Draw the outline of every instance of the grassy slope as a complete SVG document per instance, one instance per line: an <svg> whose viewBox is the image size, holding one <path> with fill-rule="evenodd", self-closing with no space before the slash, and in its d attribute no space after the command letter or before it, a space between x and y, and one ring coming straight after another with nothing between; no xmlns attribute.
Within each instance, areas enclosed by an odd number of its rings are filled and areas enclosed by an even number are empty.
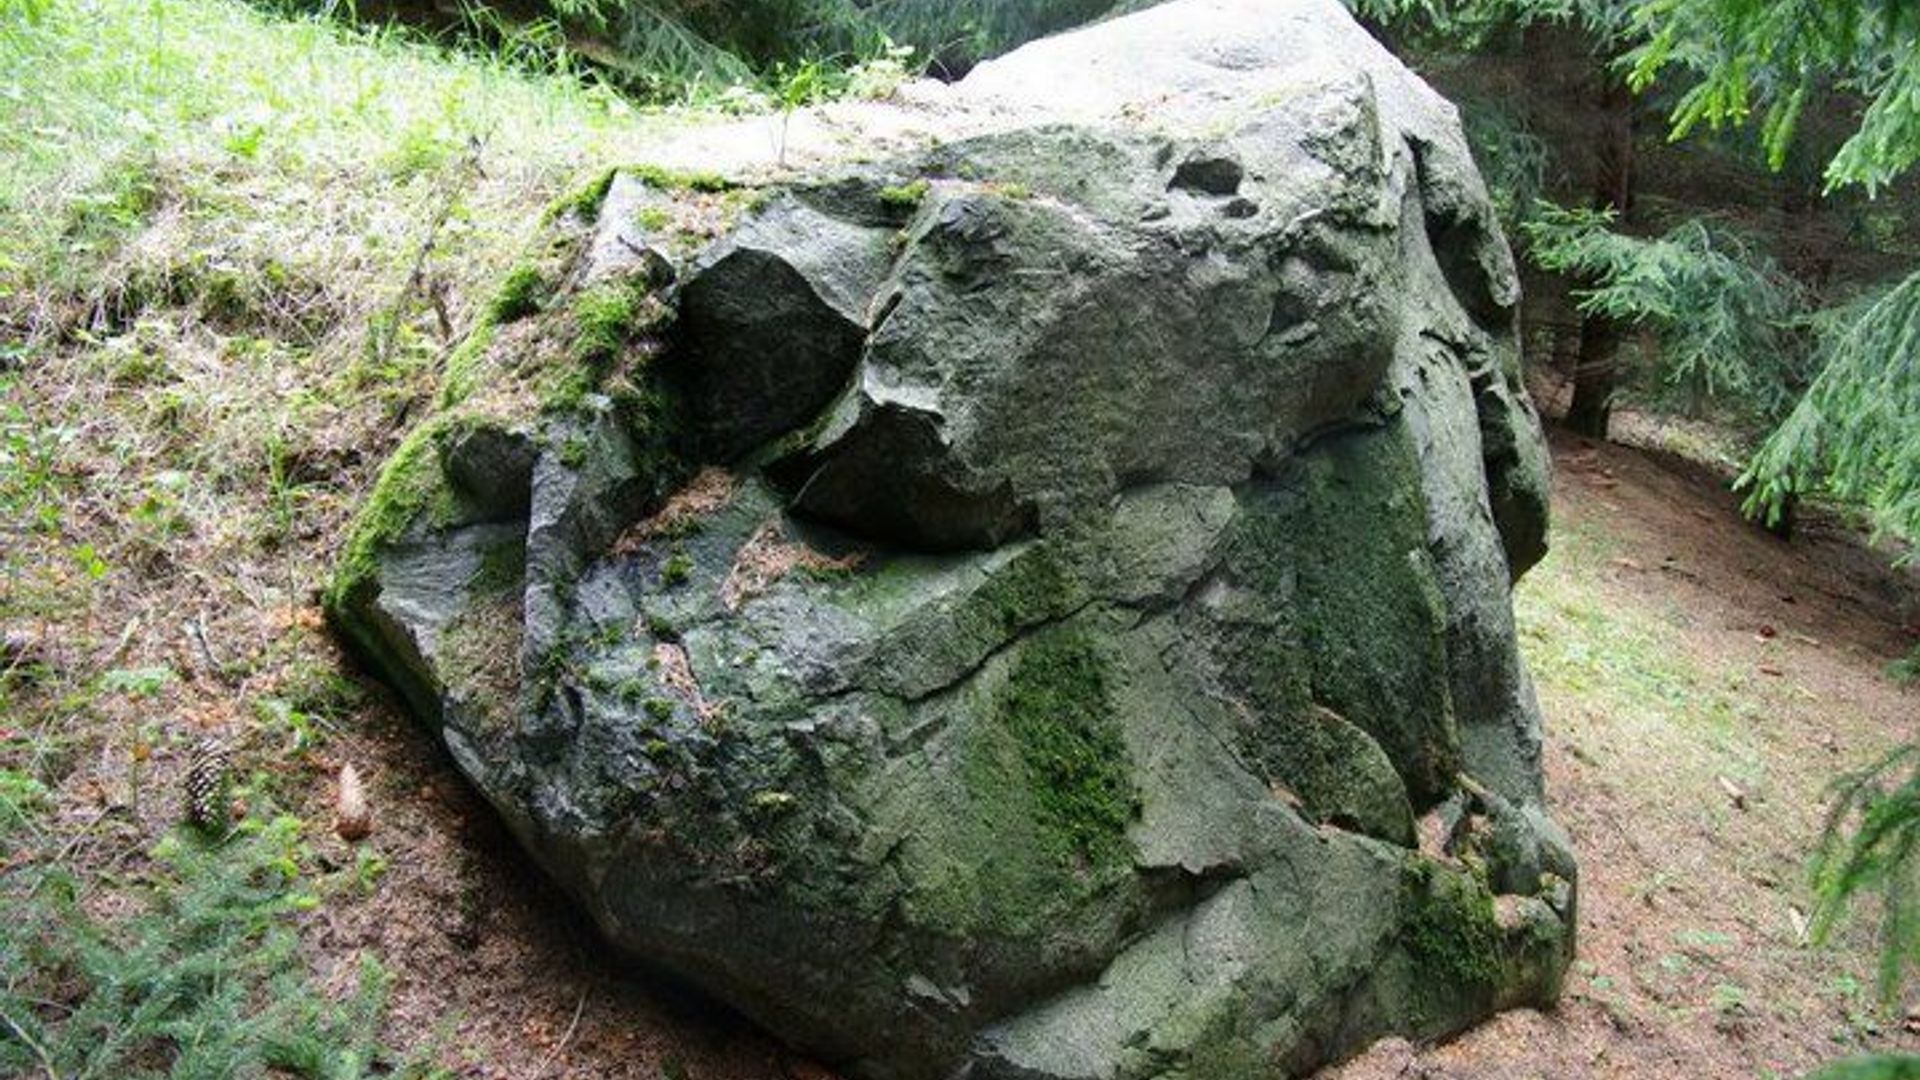
<svg viewBox="0 0 1920 1080"><path fill-rule="evenodd" d="M501 976L449 983L450 954L474 951L463 922L487 912L499 878L462 878L444 835L484 809L394 806L395 791L430 792L441 765L428 747L388 748L390 712L355 686L319 626L312 599L338 549L346 518L407 423L436 392L440 361L546 204L586 166L632 157L675 117L640 113L578 79L534 76L384 34L278 20L226 0L60 0L37 12L0 0L0 630L0 910L26 914L0 924L0 1075L32 1069L50 1076L237 1075L359 1076L380 1040L442 1062L496 1061L526 1076L559 1036L468 1037L470 1009ZM237 835L212 852L176 827L193 746L209 734L233 740ZM328 829L332 777L349 761L370 777L383 826L370 843L346 845ZM429 884L408 909L388 875ZM438 953L399 931L417 924Z"/></svg>

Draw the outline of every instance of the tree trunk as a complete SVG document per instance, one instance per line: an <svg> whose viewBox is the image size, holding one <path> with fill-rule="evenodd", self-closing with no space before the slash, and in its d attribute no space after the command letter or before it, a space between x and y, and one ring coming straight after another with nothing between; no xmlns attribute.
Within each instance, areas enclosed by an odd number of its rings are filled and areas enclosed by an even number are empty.
<svg viewBox="0 0 1920 1080"><path fill-rule="evenodd" d="M1582 318L1579 355L1574 372L1574 393L1564 423L1576 433L1597 438L1606 438L1615 390L1619 381L1622 348L1627 328L1605 315L1584 314ZM1599 139L1594 164L1594 190L1596 206L1614 211L1622 224L1632 207L1634 157L1632 96L1617 76L1603 69L1596 74L1600 81L1599 108Z"/></svg>
<svg viewBox="0 0 1920 1080"><path fill-rule="evenodd" d="M1573 395L1564 424L1577 434L1604 439L1607 435L1613 398L1617 380L1623 329L1615 320L1603 316L1587 315L1582 320L1579 352L1574 371Z"/></svg>

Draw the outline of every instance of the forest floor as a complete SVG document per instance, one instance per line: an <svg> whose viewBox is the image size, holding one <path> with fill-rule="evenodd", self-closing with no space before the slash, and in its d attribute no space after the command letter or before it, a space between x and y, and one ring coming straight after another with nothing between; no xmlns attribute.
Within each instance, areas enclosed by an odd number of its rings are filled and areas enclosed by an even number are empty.
<svg viewBox="0 0 1920 1080"><path fill-rule="evenodd" d="M1553 812L1572 837L1581 865L1578 960L1556 1010L1510 1012L1442 1047L1384 1044L1326 1079L1604 1077L1766 1078L1798 1076L1817 1064L1855 1051L1919 1047L1920 1017L1874 1009L1871 920L1856 920L1821 949L1805 941L1810 895L1805 864L1821 833L1828 783L1920 733L1920 688L1902 685L1887 672L1920 634L1920 588L1842 522L1806 522L1788 544L1743 521L1718 471L1675 454L1555 435L1553 553L1517 587L1516 606L1522 640L1547 716L1548 796ZM1646 421L1627 416L1625 429L1646 433Z"/></svg>
<svg viewBox="0 0 1920 1080"><path fill-rule="evenodd" d="M0 1019L35 1033L26 1052L0 1034L0 1067L37 1060L48 1075L128 1075L152 1046L100 1065L116 1026L152 1019L82 1004L86 982L168 992L193 1023L225 1025L234 979L220 965L261 951L260 914L298 927L298 951L250 970L242 993L328 1008L378 969L377 1056L408 1076L434 1066L468 1080L818 1080L827 1075L693 992L621 965L515 845L434 742L344 661L313 604L376 467L437 388L438 364L521 247L541 208L592 166L641 156L675 117L641 113L589 88L312 22L285 23L225 0L73 0L0 34L0 632ZM1809 898L1805 870L1830 778L1920 734L1920 690L1899 687L1886 667L1911 649L1917 588L1847 529L1813 523L1787 545L1741 522L1718 475L1665 454L1556 438L1555 550L1517 590L1520 627L1548 717L1549 798L1582 858L1580 960L1556 1011L1511 1013L1441 1048L1382 1047L1341 1077L1787 1076L1852 1049L1919 1044L1902 1014L1874 1010L1871 920L1853 924L1822 950L1801 942ZM239 929L213 943L180 913L208 895L207 866L179 854L182 780L206 735L232 741L240 842L210 851L249 883ZM333 829L338 776L350 764L366 783L372 835L350 844ZM216 977L183 989L176 969L211 957Z"/></svg>

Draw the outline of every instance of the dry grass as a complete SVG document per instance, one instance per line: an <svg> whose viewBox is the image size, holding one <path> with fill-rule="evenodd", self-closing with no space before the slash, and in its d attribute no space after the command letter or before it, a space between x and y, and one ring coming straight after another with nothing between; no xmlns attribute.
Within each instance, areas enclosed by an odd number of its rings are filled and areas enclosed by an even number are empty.
<svg viewBox="0 0 1920 1080"><path fill-rule="evenodd" d="M700 471L669 498L659 511L637 523L620 536L613 546L613 554L620 556L632 555L648 541L657 537L677 535L703 518L721 509L732 497L739 484L738 478L722 468L708 466Z"/></svg>
<svg viewBox="0 0 1920 1080"><path fill-rule="evenodd" d="M858 552L838 557L826 555L803 544L788 540L781 522L776 518L762 525L739 550L720 591L722 603L729 610L735 610L749 599L763 592L788 575L799 572L821 575L844 574L856 568L864 561L865 555Z"/></svg>

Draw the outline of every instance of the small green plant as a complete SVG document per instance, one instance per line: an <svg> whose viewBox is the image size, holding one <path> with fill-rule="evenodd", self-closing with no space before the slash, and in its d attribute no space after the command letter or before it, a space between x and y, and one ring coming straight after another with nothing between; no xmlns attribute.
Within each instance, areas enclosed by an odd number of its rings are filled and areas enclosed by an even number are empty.
<svg viewBox="0 0 1920 1080"><path fill-rule="evenodd" d="M87 579L96 581L105 577L110 570L110 566L92 543L83 543L74 547L70 553L73 564Z"/></svg>
<svg viewBox="0 0 1920 1080"><path fill-rule="evenodd" d="M1908 1055L1871 1055L1850 1058L1830 1064L1808 1075L1804 1080L1920 1080L1920 1057Z"/></svg>
<svg viewBox="0 0 1920 1080"><path fill-rule="evenodd" d="M261 726L260 730L289 754L298 755L313 749L323 741L320 719L282 698L263 698L254 703L254 713Z"/></svg>
<svg viewBox="0 0 1920 1080"><path fill-rule="evenodd" d="M1904 658L1894 661L1888 665L1887 672L1890 678L1902 685L1912 685L1920 681L1920 645L1916 645L1912 652Z"/></svg>
<svg viewBox="0 0 1920 1080"><path fill-rule="evenodd" d="M845 74L842 96L858 99L881 100L892 96L900 87L918 74L914 60L917 49L912 44L898 44L883 33L872 55L849 68Z"/></svg>
<svg viewBox="0 0 1920 1080"><path fill-rule="evenodd" d="M776 165L785 167L785 156L792 115L799 109L832 97L832 68L817 59L808 59L792 64L777 65L771 75L775 97L781 108L781 123L777 142Z"/></svg>
<svg viewBox="0 0 1920 1080"><path fill-rule="evenodd" d="M182 500L191 485L191 475L177 470L163 470L151 478L139 501L128 514L138 528L140 542L155 547L164 546L167 541L191 531L191 523L184 512Z"/></svg>
<svg viewBox="0 0 1920 1080"><path fill-rule="evenodd" d="M49 793L45 786L31 775L10 769L0 769L0 850L4 850L4 837L12 830L26 824L46 806Z"/></svg>
<svg viewBox="0 0 1920 1080"><path fill-rule="evenodd" d="M0 1014L11 1037L0 1039L0 1073L68 1077L162 1078L295 1076L320 1080L362 1080L392 1065L377 1039L389 981L377 961L363 960L356 987L342 1000L328 996L301 957L295 922L319 902L307 884L301 822L285 816L244 822L224 844L184 834L167 837L152 852L154 871L132 914L105 920L87 913L80 883L64 871L44 868L10 873L0 880L10 917L0 921L0 964L9 974L0 991Z"/></svg>
<svg viewBox="0 0 1920 1080"><path fill-rule="evenodd" d="M1748 995L1744 988L1736 984L1728 982L1718 982L1712 988L1711 999L1714 1010L1723 1015L1732 1015L1746 1011L1748 1007Z"/></svg>
<svg viewBox="0 0 1920 1080"><path fill-rule="evenodd" d="M131 669L111 669L101 676L100 689L107 692L121 693L138 698L151 697L178 680L178 675L170 668L159 666Z"/></svg>
<svg viewBox="0 0 1920 1080"><path fill-rule="evenodd" d="M906 184L881 188L879 198L883 205L896 208L909 210L917 207L925 197L930 189L930 183L924 179L919 179Z"/></svg>
<svg viewBox="0 0 1920 1080"><path fill-rule="evenodd" d="M373 848L363 845L355 850L354 880L361 893L370 895L377 890L379 881L386 875L389 865L385 856Z"/></svg>
<svg viewBox="0 0 1920 1080"><path fill-rule="evenodd" d="M53 532L60 523L59 464L66 447L77 436L73 428L47 423L27 412L15 399L15 379L0 376L0 517L10 523L30 523L41 531Z"/></svg>
<svg viewBox="0 0 1920 1080"><path fill-rule="evenodd" d="M1814 854L1812 874L1816 900L1812 930L1814 942L1824 942L1859 895L1873 891L1881 897L1881 948L1877 982L1881 1002L1892 1003L1910 966L1920 957L1920 900L1912 885L1920 869L1920 744L1906 744L1865 768L1841 776L1835 783L1821 841Z"/></svg>
<svg viewBox="0 0 1920 1080"><path fill-rule="evenodd" d="M684 552L675 552L663 565L661 574L663 583L670 586L682 584L691 578L694 567L693 559Z"/></svg>

